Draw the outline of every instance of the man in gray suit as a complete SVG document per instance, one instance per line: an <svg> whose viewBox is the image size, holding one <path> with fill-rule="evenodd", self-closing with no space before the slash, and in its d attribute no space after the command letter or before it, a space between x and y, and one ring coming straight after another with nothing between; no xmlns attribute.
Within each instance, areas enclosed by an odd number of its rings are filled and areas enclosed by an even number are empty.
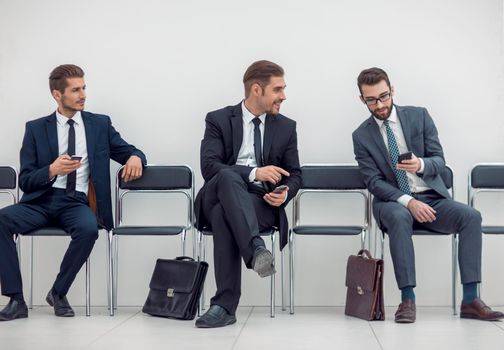
<svg viewBox="0 0 504 350"><path fill-rule="evenodd" d="M367 187L374 197L373 210L378 226L389 235L391 253L396 280L401 291L402 300L395 315L395 321L399 323L413 323L416 318L415 296L414 289L416 285L414 249L412 238L413 228L421 227L441 232L458 232L460 237L459 258L461 279L463 286L463 296L460 317L492 321L504 318L504 314L490 309L478 296L477 287L481 279L481 249L482 243L481 216L478 211L466 205L453 201L440 175L445 168L445 162L442 149L434 122L425 108L396 106L393 102L394 90L386 73L380 68L370 68L361 72L357 80L361 99L372 115L353 132L354 153ZM411 151L410 159L398 161L400 155Z"/></svg>

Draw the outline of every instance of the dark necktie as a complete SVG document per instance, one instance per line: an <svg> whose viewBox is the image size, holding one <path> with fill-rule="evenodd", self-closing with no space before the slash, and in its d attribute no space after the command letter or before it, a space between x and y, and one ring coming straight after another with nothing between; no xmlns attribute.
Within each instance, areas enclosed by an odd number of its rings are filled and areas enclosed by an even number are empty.
<svg viewBox="0 0 504 350"><path fill-rule="evenodd" d="M262 141L260 128L261 120L257 117L252 120L254 124L254 149L256 160L257 165L258 167L262 167L263 166L262 155Z"/></svg>
<svg viewBox="0 0 504 350"><path fill-rule="evenodd" d="M400 190L409 195L411 195L411 191L408 182L407 176L405 171L396 169L397 162L398 164L399 151L395 136L389 124L389 120L385 120L384 124L386 128L387 138L389 153L394 172L399 186Z"/></svg>
<svg viewBox="0 0 504 350"><path fill-rule="evenodd" d="M67 154L70 156L75 155L75 131L74 126L75 120L70 119L66 122L69 124L68 143L68 147ZM76 188L76 170L67 175L66 194L70 196L74 196Z"/></svg>

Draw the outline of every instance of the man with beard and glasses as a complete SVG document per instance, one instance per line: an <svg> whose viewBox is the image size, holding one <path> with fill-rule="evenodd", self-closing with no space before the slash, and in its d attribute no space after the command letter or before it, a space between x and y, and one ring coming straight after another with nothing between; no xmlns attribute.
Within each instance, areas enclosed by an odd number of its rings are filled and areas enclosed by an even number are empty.
<svg viewBox="0 0 504 350"><path fill-rule="evenodd" d="M399 323L413 323L416 318L416 312L414 288L416 284L414 251L412 233L414 228L424 228L438 232L457 232L460 238L459 251L460 274L463 287L463 298L460 311L461 318L469 318L492 321L504 318L504 314L490 309L478 296L478 284L481 280L482 219L478 211L466 205L453 201L440 175L445 168L445 162L442 149L434 122L425 108L393 105L394 90L386 73L380 68L370 68L361 72L357 80L361 100L372 115L353 132L354 153L367 187L374 197L373 210L377 223L389 236L391 253L396 280L401 292L401 302L395 315L395 321ZM412 151L410 159L398 161L399 155Z"/></svg>
<svg viewBox="0 0 504 350"><path fill-rule="evenodd" d="M209 328L226 326L236 322L235 314L241 294L241 260L262 277L271 276L275 271L272 254L265 247L260 231L275 225L280 228L281 250L287 242L287 220L284 208L296 194L301 184L301 171L299 165L297 145L296 122L278 113L285 98L284 70L276 64L268 61L259 61L252 64L244 74L245 99L239 104L208 113L206 117L206 127L201 146L201 169L205 182L196 199L195 208L198 229L205 229L213 231L215 276L217 289L208 311L196 321L196 327Z"/></svg>
<svg viewBox="0 0 504 350"><path fill-rule="evenodd" d="M84 72L78 66L67 64L56 67L51 73L49 79L50 91L58 106L56 111L48 116L27 122L20 157L21 168L19 178L20 187L24 194L20 203L0 209L0 281L2 294L10 298L9 304L0 312L0 321L8 321L29 316L23 295L21 275L13 236L51 225L62 228L70 235L71 241L61 263L60 270L45 300L54 308L55 316L72 317L74 312L67 299L66 295L78 272L87 259L98 236L98 225L110 230L113 226L110 189L110 158L125 166L123 172L124 182L141 178L146 158L142 152L122 139L112 125L110 117L83 111L86 98Z"/></svg>

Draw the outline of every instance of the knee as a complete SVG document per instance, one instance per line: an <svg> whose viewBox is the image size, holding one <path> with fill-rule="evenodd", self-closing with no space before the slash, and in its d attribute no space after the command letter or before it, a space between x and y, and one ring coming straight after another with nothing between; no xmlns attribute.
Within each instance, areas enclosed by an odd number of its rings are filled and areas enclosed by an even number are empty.
<svg viewBox="0 0 504 350"><path fill-rule="evenodd" d="M467 223L473 223L481 225L482 222L482 218L481 213L477 210L469 206L466 206L466 210L463 213L463 220Z"/></svg>
<svg viewBox="0 0 504 350"><path fill-rule="evenodd" d="M390 232L390 228L401 227L405 225L412 228L413 222L413 218L408 209L401 206L397 206L396 208L389 210L385 210L381 215L381 221L384 227Z"/></svg>
<svg viewBox="0 0 504 350"><path fill-rule="evenodd" d="M227 185L231 184L236 183L240 184L244 182L239 174L231 169L227 168L223 169L222 169L217 173L219 185Z"/></svg>
<svg viewBox="0 0 504 350"><path fill-rule="evenodd" d="M74 239L77 239L89 241L96 241L98 237L98 228L96 224L90 224L92 223L84 224L84 223L77 226L73 235L72 235Z"/></svg>

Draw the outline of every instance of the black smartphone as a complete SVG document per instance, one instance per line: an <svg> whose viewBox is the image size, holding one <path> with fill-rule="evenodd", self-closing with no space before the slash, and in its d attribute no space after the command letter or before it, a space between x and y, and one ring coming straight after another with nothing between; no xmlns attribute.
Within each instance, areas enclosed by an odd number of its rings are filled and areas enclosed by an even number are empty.
<svg viewBox="0 0 504 350"><path fill-rule="evenodd" d="M271 192L276 193L281 193L288 187L285 185L281 185L277 187Z"/></svg>
<svg viewBox="0 0 504 350"><path fill-rule="evenodd" d="M410 160L412 157L412 152L410 151L407 152L402 154L401 153L398 157L398 163L400 163L404 160Z"/></svg>
<svg viewBox="0 0 504 350"><path fill-rule="evenodd" d="M72 157L71 155L71 160L74 160L81 161L82 157L83 156L79 156L73 155Z"/></svg>

